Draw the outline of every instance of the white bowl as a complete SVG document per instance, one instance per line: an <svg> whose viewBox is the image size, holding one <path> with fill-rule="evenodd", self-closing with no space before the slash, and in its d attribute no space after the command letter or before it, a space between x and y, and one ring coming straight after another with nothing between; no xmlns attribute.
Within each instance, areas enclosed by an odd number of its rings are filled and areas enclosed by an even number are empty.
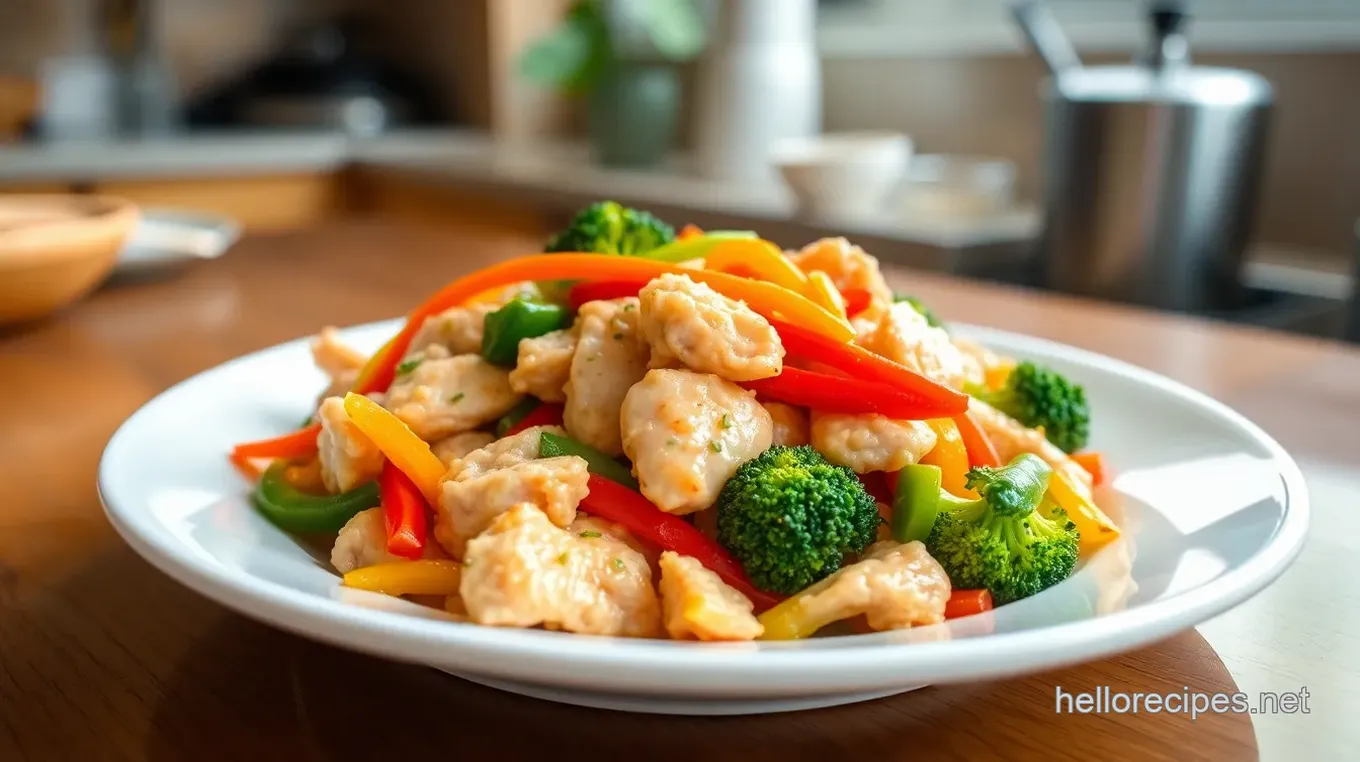
<svg viewBox="0 0 1360 762"><path fill-rule="evenodd" d="M270 624L331 644L434 667L507 690L575 704L639 711L720 714L778 711L834 705L897 693L930 683L987 679L1046 669L1145 646L1218 614L1262 589L1283 571L1301 548L1309 518L1302 475L1286 453L1255 425L1209 397L1153 373L1088 352L1003 332L955 326L956 330L1005 353L1043 361L1084 384L1096 414L1092 448L1104 452L1116 473L1111 494L1102 496L1126 535L1089 558L1069 580L1028 599L980 615L913 630L784 642L714 644L609 638L536 630L505 629L453 622L444 613L394 598L343 588L336 574L250 508L246 485L227 464L231 444L275 434L295 425L326 380L312 366L304 339L234 360L179 384L138 410L113 436L99 468L99 488L109 519L132 547L166 573L214 600ZM399 328L390 321L349 330L344 337L358 347L374 349Z"/></svg>
<svg viewBox="0 0 1360 762"><path fill-rule="evenodd" d="M800 215L824 221L865 218L881 212L885 201L902 179L913 150L912 140L902 133L848 132L779 141L771 150L770 157L795 195Z"/></svg>

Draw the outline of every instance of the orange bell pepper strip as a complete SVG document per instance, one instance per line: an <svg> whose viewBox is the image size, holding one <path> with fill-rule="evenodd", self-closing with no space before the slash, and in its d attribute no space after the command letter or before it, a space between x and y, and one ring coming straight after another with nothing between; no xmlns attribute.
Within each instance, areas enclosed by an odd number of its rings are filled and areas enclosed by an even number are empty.
<svg viewBox="0 0 1360 762"><path fill-rule="evenodd" d="M845 299L825 272L818 270L807 275L808 281L804 290L805 295L811 300L829 311L843 317L847 315L847 307Z"/></svg>
<svg viewBox="0 0 1360 762"><path fill-rule="evenodd" d="M991 441L968 412L957 414L953 419L968 453L969 464L973 467L980 466L997 467L1001 465L999 456Z"/></svg>
<svg viewBox="0 0 1360 762"><path fill-rule="evenodd" d="M944 615L946 619L953 619L983 613L993 608L993 601L988 589L967 589L965 590L953 590L946 604Z"/></svg>
<svg viewBox="0 0 1360 762"><path fill-rule="evenodd" d="M422 557L427 539L426 503L420 491L404 473L389 459L384 464L378 480L380 500L386 532L386 546L389 553L404 558L414 560Z"/></svg>
<svg viewBox="0 0 1360 762"><path fill-rule="evenodd" d="M393 464L404 473L419 490L429 505L436 505L439 495L438 483L448 470L426 443L422 440L400 419L368 398L352 392L344 397L345 410L353 424L362 431Z"/></svg>
<svg viewBox="0 0 1360 762"><path fill-rule="evenodd" d="M791 356L815 361L835 368L854 378L886 384L940 410L942 415L955 415L967 410L969 397L895 362L874 353L856 344L838 341L828 336L779 320L773 320L773 324L780 336L786 351Z"/></svg>
<svg viewBox="0 0 1360 762"><path fill-rule="evenodd" d="M705 233L701 228L691 223L686 223L677 234L676 239L683 241L701 236Z"/></svg>
<svg viewBox="0 0 1360 762"><path fill-rule="evenodd" d="M409 595L457 595L461 579L461 564L456 561L441 559L424 559L413 561L400 561L375 565L352 570L344 575L343 584L347 587L398 596Z"/></svg>
<svg viewBox="0 0 1360 762"><path fill-rule="evenodd" d="M978 495L967 487L967 472L971 468L968 453L958 426L953 419L939 418L926 421L937 437L936 445L919 459L920 464L938 466L942 472L941 488L958 498L976 499Z"/></svg>
<svg viewBox="0 0 1360 762"><path fill-rule="evenodd" d="M738 267L753 273L756 278L778 285L795 292L811 297L807 292L809 279L796 265L786 258L774 244L760 239L731 239L718 244L705 256L705 269L726 273ZM826 309L826 304L818 304Z"/></svg>
<svg viewBox="0 0 1360 762"><path fill-rule="evenodd" d="M1098 452L1082 452L1071 455L1071 458L1092 476L1093 486L1099 486L1105 481L1105 468L1103 456Z"/></svg>
<svg viewBox="0 0 1360 762"><path fill-rule="evenodd" d="M824 334L834 341L850 341L855 332L846 320L825 310L798 293L773 284L708 270L687 269L671 264L642 258L580 253L557 253L516 258L488 267L451 282L410 313L402 330L372 357L360 374L359 393L383 389L391 383L398 362L426 318L463 303L470 298L494 287L525 280L539 281L564 279L645 282L665 273L683 274L704 283L730 298L745 302L755 311L767 317L778 316L815 334Z"/></svg>

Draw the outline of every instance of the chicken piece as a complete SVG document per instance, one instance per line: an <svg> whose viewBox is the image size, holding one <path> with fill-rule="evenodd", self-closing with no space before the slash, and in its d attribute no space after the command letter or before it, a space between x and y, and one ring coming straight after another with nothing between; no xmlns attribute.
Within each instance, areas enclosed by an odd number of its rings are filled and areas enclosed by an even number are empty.
<svg viewBox="0 0 1360 762"><path fill-rule="evenodd" d="M643 494L662 510L674 514L686 514L709 507L738 467L768 449L772 440L771 416L755 399L755 394L713 375L681 370L660 369L649 371L644 379L629 389L622 406L623 449L631 460Z"/></svg>
<svg viewBox="0 0 1360 762"><path fill-rule="evenodd" d="M458 461L470 453L491 444L496 439L492 433L479 431L473 431L456 434L430 444L433 452L447 468L453 469Z"/></svg>
<svg viewBox="0 0 1360 762"><path fill-rule="evenodd" d="M334 494L345 492L378 477L384 462L384 457L375 444L350 420L341 397L328 397L319 407L316 415L321 427L317 440L322 479L328 491Z"/></svg>
<svg viewBox="0 0 1360 762"><path fill-rule="evenodd" d="M566 432L560 427L554 426L537 426L525 430L517 434L496 440L478 449L468 453L455 464L446 478L455 480L468 479L496 469L504 468L537 459L540 453L539 449L541 434L545 432L565 436Z"/></svg>
<svg viewBox="0 0 1360 762"><path fill-rule="evenodd" d="M852 415L814 411L811 415L811 445L831 462L850 468L858 473L877 471L896 471L907 465L916 463L935 446L938 437L924 421L899 421L877 414Z"/></svg>
<svg viewBox="0 0 1360 762"><path fill-rule="evenodd" d="M581 537L553 524L542 511L528 504L519 504L497 517L486 531L468 543L459 593L471 619L479 624L521 627L543 626L578 633L651 638L661 633L659 604L651 580L651 570L644 557L613 536Z"/></svg>
<svg viewBox="0 0 1360 762"><path fill-rule="evenodd" d="M674 358L692 370L714 374L733 381L749 381L778 375L782 369L784 350L778 334L766 319L742 303L719 294L706 284L695 282L685 275L666 274L653 279L640 292L641 327L652 348L651 368L670 367Z"/></svg>
<svg viewBox="0 0 1360 762"><path fill-rule="evenodd" d="M309 342L314 364L330 378L330 383L317 402L331 396L342 396L352 388L367 357L340 341L338 329L327 325Z"/></svg>
<svg viewBox="0 0 1360 762"><path fill-rule="evenodd" d="M545 402L561 403L566 401L565 387L570 375L572 360L577 344L576 333L569 330L558 330L538 337L521 340L518 346L517 364L509 376L510 388L519 393L532 395Z"/></svg>
<svg viewBox="0 0 1360 762"><path fill-rule="evenodd" d="M659 584L665 628L671 637L679 640L694 639L705 641L733 641L754 640L763 633L764 628L753 614L753 604L741 593L727 584L715 573L694 558L667 551L660 556L661 579Z"/></svg>
<svg viewBox="0 0 1360 762"><path fill-rule="evenodd" d="M893 299L892 291L881 274L877 259L868 254L842 237L823 239L810 243L798 252L787 253L788 258L806 272L819 270L827 274L839 289L861 289L869 292L874 301L882 305L891 304Z"/></svg>
<svg viewBox="0 0 1360 762"><path fill-rule="evenodd" d="M523 398L510 387L507 370L488 363L480 355L467 354L450 357L440 346L430 346L424 354L403 362L413 367L397 376L388 391L386 406L424 441L437 441L453 434L474 429L505 414Z"/></svg>
<svg viewBox="0 0 1360 762"><path fill-rule="evenodd" d="M799 617L809 622L825 624L863 614L872 630L902 629L917 626L936 624L944 621L945 606L951 593L950 581L943 569L918 540L903 545L892 541L879 541L870 546L860 561L837 571L798 595Z"/></svg>
<svg viewBox="0 0 1360 762"><path fill-rule="evenodd" d="M606 535L624 543L644 557L652 568L654 575L659 576L659 558L661 551L657 546L644 543L636 538L629 530L619 524L588 515L579 514L567 529L571 533L579 537L590 538L597 534Z"/></svg>
<svg viewBox="0 0 1360 762"><path fill-rule="evenodd" d="M1067 475L1087 498L1091 497L1092 479L1089 473L1045 437L1042 431L1025 427L1017 421L976 398L971 398L969 408L970 414L992 443L1002 463L1008 463L1019 453L1031 453L1041 458L1057 471Z"/></svg>
<svg viewBox="0 0 1360 762"><path fill-rule="evenodd" d="M772 441L773 445L794 446L806 445L810 442L808 414L805 409L778 402L763 402L762 405L769 414L772 422Z"/></svg>
<svg viewBox="0 0 1360 762"><path fill-rule="evenodd" d="M992 390L997 390L1004 386L1009 375L1017 364L1014 359L1002 356L974 342L964 339L956 338L952 341L963 357L965 383L980 385Z"/></svg>
<svg viewBox="0 0 1360 762"><path fill-rule="evenodd" d="M325 326L309 343L315 365L329 376L333 378L345 373L356 372L363 367L367 359L363 354L340 341L339 330L332 326Z"/></svg>
<svg viewBox="0 0 1360 762"><path fill-rule="evenodd" d="M967 377L964 356L951 340L949 334L941 328L933 327L908 303L900 302L892 305L877 324L859 336L858 343L872 351L952 388L961 389Z"/></svg>
<svg viewBox="0 0 1360 762"><path fill-rule="evenodd" d="M481 533L496 517L518 504L529 504L540 510L556 525L566 528L575 519L578 503L588 494L586 461L573 455L523 462L463 479L441 481L440 496L435 511L434 534L438 542L455 557L463 556L467 541Z"/></svg>
<svg viewBox="0 0 1360 762"><path fill-rule="evenodd" d="M408 559L388 553L385 523L381 507L374 507L358 513L348 521L338 534L330 556L333 567L342 575L356 569L378 564L401 562ZM426 543L422 558L445 558L442 549L434 543Z"/></svg>
<svg viewBox="0 0 1360 762"><path fill-rule="evenodd" d="M577 349L572 359L568 381L564 389L566 400L563 416L565 428L572 437L614 457L623 453L620 432L619 411L626 392L646 374L650 351L639 330L638 298L630 297L621 299L592 301L580 306L575 326L578 336Z"/></svg>
<svg viewBox="0 0 1360 762"><path fill-rule="evenodd" d="M483 303L474 305L455 307L426 318L412 338L404 361L423 356L431 346L439 346L451 356L480 353L485 316L496 309L496 305Z"/></svg>

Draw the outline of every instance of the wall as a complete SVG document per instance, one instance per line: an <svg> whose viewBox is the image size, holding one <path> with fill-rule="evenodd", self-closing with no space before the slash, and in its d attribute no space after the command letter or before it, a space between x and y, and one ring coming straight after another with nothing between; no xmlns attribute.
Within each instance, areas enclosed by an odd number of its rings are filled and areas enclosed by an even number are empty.
<svg viewBox="0 0 1360 762"><path fill-rule="evenodd" d="M1042 114L1037 92L1045 73L1037 59L1028 56L1000 55L967 58L923 57L884 59L830 59L823 62L825 121L826 130L883 128L910 132L920 152L975 153L1003 156L1019 165L1024 195L1031 198L1037 193ZM1360 215L1360 84L1360 53L1339 54L1245 55L1199 55L1197 63L1253 69L1272 81L1277 97L1256 233L1259 242L1327 251L1342 257L1354 248L1352 229Z"/></svg>

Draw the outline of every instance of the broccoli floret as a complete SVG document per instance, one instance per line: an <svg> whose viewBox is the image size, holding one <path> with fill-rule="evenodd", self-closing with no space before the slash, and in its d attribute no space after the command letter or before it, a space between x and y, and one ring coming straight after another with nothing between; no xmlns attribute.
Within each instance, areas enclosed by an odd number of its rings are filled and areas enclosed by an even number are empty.
<svg viewBox="0 0 1360 762"><path fill-rule="evenodd" d="M1064 452L1072 453L1085 448L1089 435L1090 411L1083 387L1070 381L1062 375L1046 367L1027 361L1018 364L1008 376L1005 386L1000 390L978 394L979 398L1030 428L1042 428L1047 439Z"/></svg>
<svg viewBox="0 0 1360 762"><path fill-rule="evenodd" d="M962 589L987 588L998 605L1027 597L1069 578L1078 560L1079 532L1063 511L1044 499L1052 469L1039 457L1024 452L1002 468L975 467L968 474L968 487L979 493L979 499L965 500L941 491L939 513L926 540L927 549L946 571L954 587Z"/></svg>
<svg viewBox="0 0 1360 762"><path fill-rule="evenodd" d="M831 464L811 446L775 446L740 467L723 488L717 501L718 541L739 559L755 586L775 593L794 594L836 571L847 554L861 554L874 539L881 520L874 502L851 469Z"/></svg>
<svg viewBox="0 0 1360 762"><path fill-rule="evenodd" d="M567 227L551 238L544 252L570 251L628 255L642 254L674 240L675 232L672 227L648 212L625 207L613 201L601 201L592 204L576 214Z"/></svg>
<svg viewBox="0 0 1360 762"><path fill-rule="evenodd" d="M935 313L918 298L910 295L900 294L894 294L894 302L903 302L907 303L933 327L944 328L945 324Z"/></svg>

